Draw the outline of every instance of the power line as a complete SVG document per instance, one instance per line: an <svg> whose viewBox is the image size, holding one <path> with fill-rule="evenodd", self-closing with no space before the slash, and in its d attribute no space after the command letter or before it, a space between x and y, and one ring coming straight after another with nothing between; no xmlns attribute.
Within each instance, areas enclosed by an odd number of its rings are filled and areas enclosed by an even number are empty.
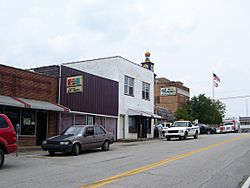
<svg viewBox="0 0 250 188"><path fill-rule="evenodd" d="M233 99L243 98L247 98L250 97L250 95L245 95L243 96L236 96L230 97L218 98L218 100L222 100Z"/></svg>

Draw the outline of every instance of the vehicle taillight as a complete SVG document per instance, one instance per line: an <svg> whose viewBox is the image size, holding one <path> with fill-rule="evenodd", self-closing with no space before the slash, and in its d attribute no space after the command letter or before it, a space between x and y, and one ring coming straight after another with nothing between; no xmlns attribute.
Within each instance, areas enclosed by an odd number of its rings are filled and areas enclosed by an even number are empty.
<svg viewBox="0 0 250 188"><path fill-rule="evenodd" d="M16 132L14 130L12 133L11 131L11 138L12 136L11 140L13 144L14 143L17 141L16 136Z"/></svg>

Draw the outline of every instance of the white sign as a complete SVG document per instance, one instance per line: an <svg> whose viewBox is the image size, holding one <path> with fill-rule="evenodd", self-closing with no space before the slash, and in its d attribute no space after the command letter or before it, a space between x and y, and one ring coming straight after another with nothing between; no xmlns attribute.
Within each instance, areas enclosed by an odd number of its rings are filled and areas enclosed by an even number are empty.
<svg viewBox="0 0 250 188"><path fill-rule="evenodd" d="M67 80L67 93L71 93L82 92L83 90L83 76L76 76L72 77L68 77Z"/></svg>
<svg viewBox="0 0 250 188"><path fill-rule="evenodd" d="M161 96L172 96L176 95L176 87L168 87L164 88L161 88Z"/></svg>

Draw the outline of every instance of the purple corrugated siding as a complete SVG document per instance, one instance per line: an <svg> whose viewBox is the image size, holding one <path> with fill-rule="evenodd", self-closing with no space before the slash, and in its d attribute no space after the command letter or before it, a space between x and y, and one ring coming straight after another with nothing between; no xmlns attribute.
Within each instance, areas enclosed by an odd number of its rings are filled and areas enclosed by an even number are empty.
<svg viewBox="0 0 250 188"><path fill-rule="evenodd" d="M97 114L101 114L114 116L118 116L118 82L111 80L103 78L90 74L70 68L62 66L62 71L61 94L61 104L69 108L74 111L79 111ZM73 76L77 76L79 75L83 75L83 92L79 93L73 93L67 94L66 89L66 83L67 77Z"/></svg>
<svg viewBox="0 0 250 188"><path fill-rule="evenodd" d="M62 113L61 120L61 124L59 132L60 132L60 133L68 127L73 125L73 115L69 113Z"/></svg>
<svg viewBox="0 0 250 188"><path fill-rule="evenodd" d="M104 128L105 126L105 128L108 132L113 134L115 141L116 139L117 131L116 133L117 129L116 124L116 119L112 118L105 118Z"/></svg>
<svg viewBox="0 0 250 188"><path fill-rule="evenodd" d="M86 124L86 115L75 115L75 124Z"/></svg>

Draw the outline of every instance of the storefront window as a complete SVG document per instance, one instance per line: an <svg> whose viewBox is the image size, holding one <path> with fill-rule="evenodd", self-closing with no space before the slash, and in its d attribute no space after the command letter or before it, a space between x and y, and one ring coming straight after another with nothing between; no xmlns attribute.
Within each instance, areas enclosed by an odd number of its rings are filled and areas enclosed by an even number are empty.
<svg viewBox="0 0 250 188"><path fill-rule="evenodd" d="M94 116L87 116L87 124L90 125L94 125Z"/></svg>
<svg viewBox="0 0 250 188"><path fill-rule="evenodd" d="M36 111L32 110L23 109L21 115L21 135L35 135L35 130L36 126L35 119L35 112Z"/></svg>
<svg viewBox="0 0 250 188"><path fill-rule="evenodd" d="M135 116L129 116L128 119L129 123L128 121L129 125L129 133L137 133L136 118Z"/></svg>

